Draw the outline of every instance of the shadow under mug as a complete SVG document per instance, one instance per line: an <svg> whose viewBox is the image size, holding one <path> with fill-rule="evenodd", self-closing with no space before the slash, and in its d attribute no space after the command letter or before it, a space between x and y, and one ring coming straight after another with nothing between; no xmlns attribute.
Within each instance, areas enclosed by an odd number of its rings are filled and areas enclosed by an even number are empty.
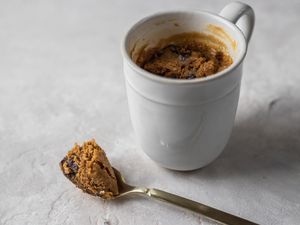
<svg viewBox="0 0 300 225"><path fill-rule="evenodd" d="M137 142L148 156L160 165L167 168L177 170L192 170L204 167L220 155L229 139L234 122L239 96L240 85L242 74L242 63L246 54L248 42L251 36L254 25L254 13L251 7L243 3L233 2L228 5L218 14L201 11L177 11L158 13L143 19L135 24L127 33L122 43L122 51L127 94L130 114ZM172 79L154 75L137 66L131 58L135 51L145 45L154 46L160 40L175 34L192 31L201 32L213 35L220 39L227 45L229 52L233 59L233 64L226 69L214 75L199 79L185 80ZM216 27L213 31L210 27Z"/></svg>

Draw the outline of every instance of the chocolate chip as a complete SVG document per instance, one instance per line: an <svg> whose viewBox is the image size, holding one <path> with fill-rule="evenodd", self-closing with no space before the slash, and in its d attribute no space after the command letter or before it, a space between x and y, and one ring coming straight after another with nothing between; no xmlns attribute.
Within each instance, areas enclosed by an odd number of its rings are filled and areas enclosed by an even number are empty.
<svg viewBox="0 0 300 225"><path fill-rule="evenodd" d="M187 77L187 79L195 79L196 77L196 75L194 74L189 74Z"/></svg>
<svg viewBox="0 0 300 225"><path fill-rule="evenodd" d="M162 49L158 50L158 51L154 53L153 58L157 58L161 56L161 54L162 56L164 52L163 49Z"/></svg>
<svg viewBox="0 0 300 225"><path fill-rule="evenodd" d="M178 52L177 47L176 45L172 44L168 45L168 46L172 52L176 52L177 53Z"/></svg>
<svg viewBox="0 0 300 225"><path fill-rule="evenodd" d="M191 56L192 53L191 50L183 48L180 48L180 50L178 54L179 54L179 59L180 61L184 61Z"/></svg>
<svg viewBox="0 0 300 225"><path fill-rule="evenodd" d="M179 54L178 58L179 58L180 61L184 61L188 58L183 55Z"/></svg>
<svg viewBox="0 0 300 225"><path fill-rule="evenodd" d="M71 169L74 174L76 174L79 168L77 164L76 164L72 158L68 158L66 162L68 167Z"/></svg>
<svg viewBox="0 0 300 225"><path fill-rule="evenodd" d="M222 61L223 57L223 53L221 52L217 52L215 56L215 57L218 61Z"/></svg>

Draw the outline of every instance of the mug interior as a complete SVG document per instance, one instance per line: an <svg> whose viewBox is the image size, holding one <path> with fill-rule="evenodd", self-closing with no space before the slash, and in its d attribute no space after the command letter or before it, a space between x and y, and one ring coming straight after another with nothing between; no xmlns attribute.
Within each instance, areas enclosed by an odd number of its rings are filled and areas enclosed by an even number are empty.
<svg viewBox="0 0 300 225"><path fill-rule="evenodd" d="M233 60L233 64L224 70L206 78L187 80L184 82L192 82L202 80L202 81L215 78L225 73L239 64L243 59L245 55L247 46L245 38L241 31L231 22L217 15L206 12L182 12L178 11L172 12L158 13L145 18L137 23L130 29L125 38L123 44L123 53L128 62L141 72L149 76L149 74L156 79L166 79L181 83L183 80L172 79L153 75L137 66L133 59L136 55L140 54L141 49L147 50L147 48L155 47L161 39L164 39L177 34L188 32L200 32L209 35L211 35L222 41L227 47L229 53Z"/></svg>

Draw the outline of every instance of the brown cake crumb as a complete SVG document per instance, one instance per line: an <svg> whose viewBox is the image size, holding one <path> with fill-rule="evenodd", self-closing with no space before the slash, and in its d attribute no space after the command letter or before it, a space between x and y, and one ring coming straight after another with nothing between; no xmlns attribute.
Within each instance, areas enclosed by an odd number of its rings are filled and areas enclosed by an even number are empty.
<svg viewBox="0 0 300 225"><path fill-rule="evenodd" d="M114 171L109 162L104 151L94 140L85 142L82 146L77 144L68 152L65 158L61 161L60 165L63 172L65 176L71 180L75 185L84 191L90 194L101 197L105 199L110 199L114 197L112 196L118 195L118 186L116 177Z"/></svg>
<svg viewBox="0 0 300 225"><path fill-rule="evenodd" d="M181 36L177 34L175 42L173 37L169 38L171 42L164 45L142 51L136 61L137 64L144 69L154 74L170 78L181 79L191 79L209 76L223 70L232 64L233 61L229 54L225 51L225 45L219 41L219 46L215 44L211 46L207 40L214 38L199 34L200 38L206 37L205 41L195 38L198 35L194 33L188 34L188 33Z"/></svg>

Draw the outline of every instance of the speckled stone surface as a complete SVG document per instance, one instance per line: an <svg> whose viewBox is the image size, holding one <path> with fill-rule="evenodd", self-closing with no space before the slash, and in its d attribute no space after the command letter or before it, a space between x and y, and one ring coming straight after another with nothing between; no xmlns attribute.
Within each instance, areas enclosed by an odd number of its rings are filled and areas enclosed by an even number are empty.
<svg viewBox="0 0 300 225"><path fill-rule="evenodd" d="M121 170L129 183L158 188L178 194L254 221L261 224L277 224L298 225L300 220L300 75L299 39L300 3L296 1L248 1L255 9L257 22L244 66L244 74L236 122L231 138L224 152L215 162L203 169L187 173L174 172L158 167L136 146L127 107L120 51L120 39L132 23L145 16L161 10L176 9L204 9L217 12L229 1L168 0L138 1L68 1L64 0L44 1L12 1L0 1L0 192L0 225L41 224L131 225L177 224L190 225L211 223L199 215L168 205L140 198L110 202L106 202L83 193L77 189L61 174L58 163L74 143L93 138L105 149L113 165Z"/></svg>

